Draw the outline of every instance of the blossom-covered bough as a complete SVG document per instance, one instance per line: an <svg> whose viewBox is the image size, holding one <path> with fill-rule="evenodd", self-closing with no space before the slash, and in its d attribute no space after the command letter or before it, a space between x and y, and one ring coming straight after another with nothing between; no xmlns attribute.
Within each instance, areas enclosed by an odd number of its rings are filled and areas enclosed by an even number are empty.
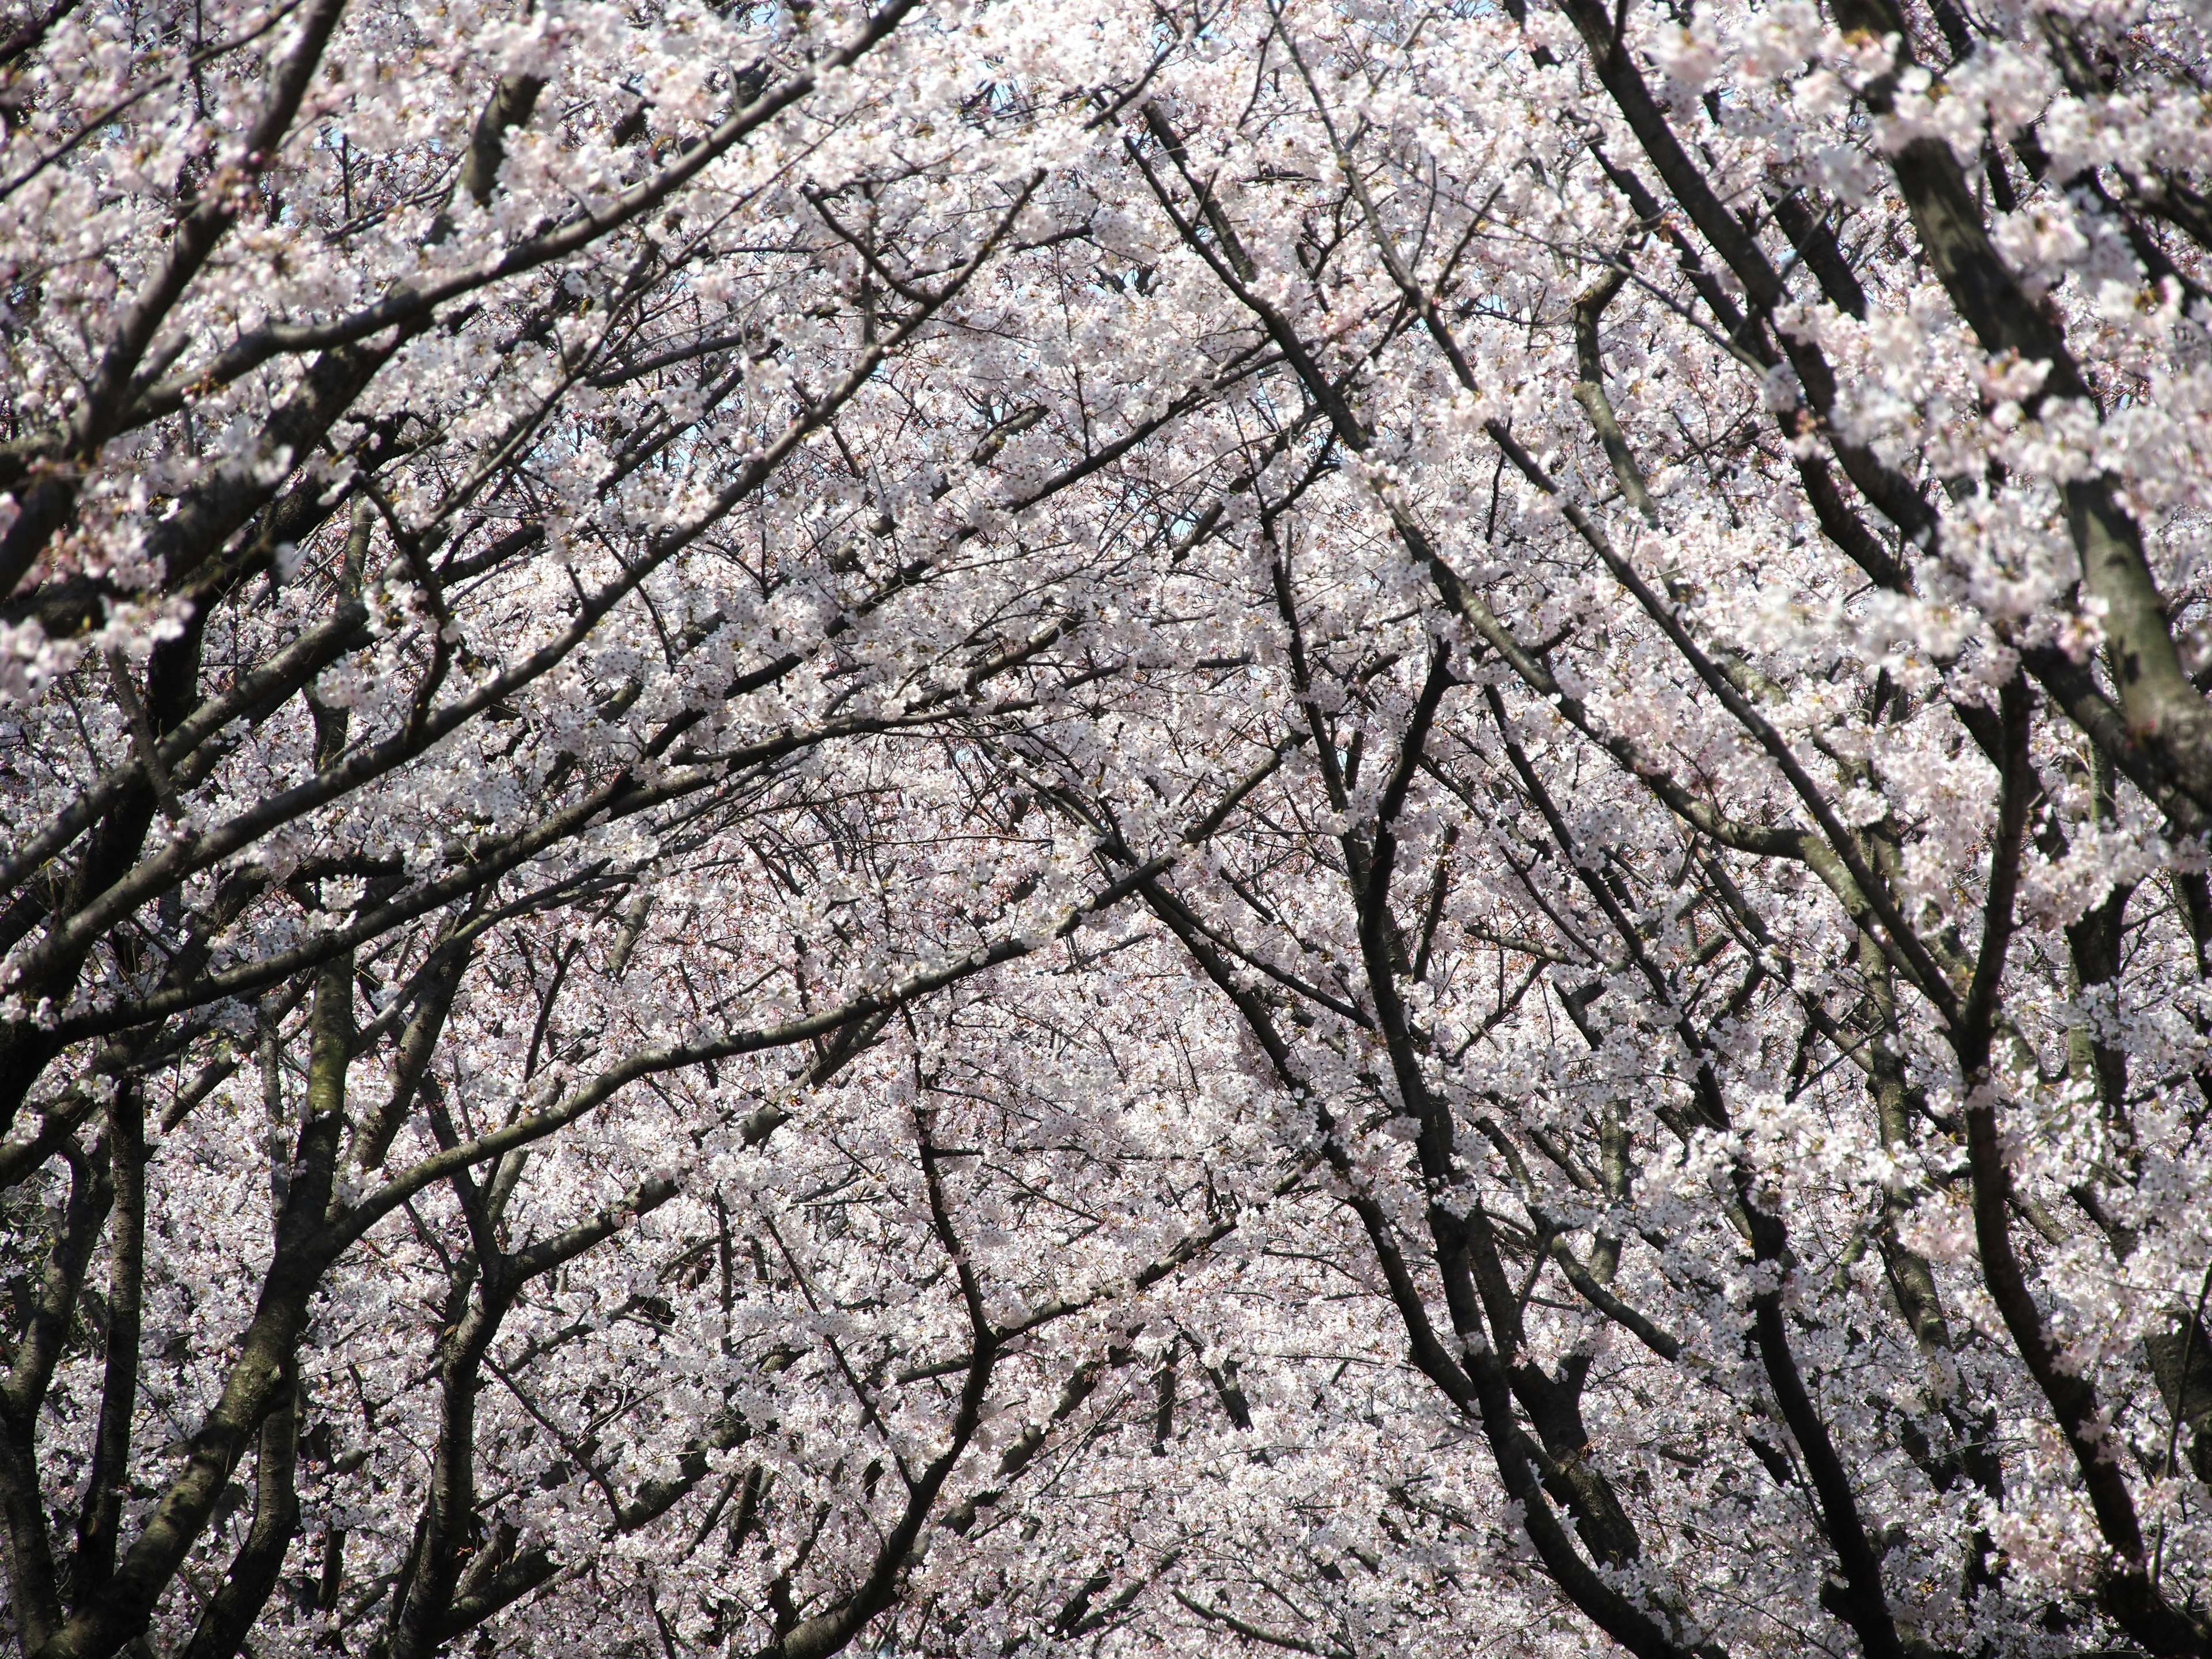
<svg viewBox="0 0 2212 1659"><path fill-rule="evenodd" d="M2019 136L2033 61L1948 9L1929 20L1954 85L1913 64L1917 29L1893 11L1652 19L1642 49L1672 76L1656 92L1623 14L1570 5L1557 21L1513 15L1495 60L1559 112L1516 133L1465 94L1468 59L1369 21L1263 35L1243 128L1304 159L1224 188L1218 122L1158 102L1130 155L1187 255L1279 350L1372 498L1364 515L1434 586L1394 650L1342 613L1372 614L1305 509L1260 504L1296 696L1310 713L1330 834L1309 876L1338 887L1334 941L1285 927L1301 906L1255 875L1206 908L1161 890L1153 908L1238 1007L1343 1174L1420 1370L1484 1435L1536 1554L1576 1607L1633 1652L1705 1651L1747 1611L1709 1598L1763 1573L1694 1547L1653 1562L1590 1415L1601 1319L1745 1414L1735 1433L1800 1504L1808 1546L1773 1567L1868 1653L2037 1639L1978 1632L2034 1554L2147 1651L2203 1651L2177 1452L2203 1422L2197 1146L2207 1106L2186 1024L2144 1046L2147 1029L2190 1007L2208 911L2189 844L2201 826L2203 698L2180 668L2191 563L2153 574L2143 518L2160 492L2169 560L2191 537L2193 498L2130 478L2129 404L2188 398L2195 238L2185 216L2094 196L2099 163L2156 180L2163 158L2098 149L2060 163ZM2158 100L2160 47L2078 18L2024 13L2063 73L2039 89L2062 104ZM2092 216L2133 254L2071 273L2082 315L1998 251L2023 216ZM1395 1215L1361 1171L1352 1110L1407 1126L1421 1199ZM1508 957L1519 956L1564 1017L1499 1086ZM1678 1224L1652 1231L1654 1283L1626 1291L1623 1248L1663 1182L1698 1193L1712 1258ZM1364 1104L1339 1101L1285 1022L1300 1008L1369 1057ZM1960 1209L1969 1279L1947 1285L1926 1241L1935 1202ZM2015 204L1997 229L1958 161L1960 121L1983 137L1984 194ZM1530 1303L1553 1272L1577 1318L1541 1333ZM2051 1435L2039 1459L2007 1460L2012 1411ZM1486 916L1455 939L1448 896L1474 878ZM1742 1457L1705 1451L1683 1467L1740 1486ZM1591 1074L1560 1079L1565 1027L1589 1044ZM2146 1273L2145 1242L2172 1226L2191 1242ZM1879 322L1881 300L1928 315L1909 337ZM2122 836L2148 864L2081 870ZM1468 499L1485 447L1495 454L1486 509ZM1882 1383L1856 1378L1885 1343L1900 1359ZM1602 88L1606 105L1569 111L1567 86Z"/></svg>
<svg viewBox="0 0 2212 1659"><path fill-rule="evenodd" d="M711 1486L733 1553L758 1522L770 1467L720 1462L779 1417L679 1389L630 1462L599 1449L611 1401L561 1370L599 1320L560 1316L586 1253L670 1212L680 1167L769 1139L781 1108L670 1115L617 1131L639 1157L548 1146L630 1085L797 1050L758 1075L769 1096L823 1084L936 989L1043 947L1118 896L1072 869L1018 917L918 853L898 915L860 902L901 860L872 831L889 771L942 769L896 738L1018 724L1083 672L1055 648L1084 613L1022 573L933 599L957 547L862 560L854 542L927 513L976 440L940 456L930 408L878 383L1012 251L1054 242L1034 162L954 179L942 155L888 153L941 87L893 41L911 6L855 15L453 20L334 4L264 13L33 16L11 38L9 628L22 722L11 728L6 1159L15 1206L6 1479L13 1626L26 1652L110 1654L148 1638L197 1654L238 1653L270 1617L397 1655L433 1652L594 1561L488 1515L514 1490L585 1488L575 1525L611 1540L646 1533ZM890 1534L789 1598L822 1525L786 1553L779 1651L833 1652L885 1606L988 1395L995 1330L978 1326L947 1386L914 1407ZM715 1225L724 1322L736 1318L728 1211L701 1190L654 1249L688 1288ZM753 861L802 911L735 926L734 860ZM653 1272L606 1316L672 1334ZM812 1302L799 1257L769 1267L748 1217L749 1274ZM1191 802L1180 829L1201 840L1242 799L1235 787ZM955 1220L934 1198L915 1248L960 1249ZM863 1523L880 1473L843 1472ZM763 1375L799 1357L772 1319ZM611 1411L643 1430L631 1379ZM529 1474L497 1455L520 1429ZM989 613L936 633L930 611Z"/></svg>
<svg viewBox="0 0 2212 1659"><path fill-rule="evenodd" d="M2203 1654L2212 1648L2212 1163L2204 518L2212 137L2197 20L2148 6L1099 4L115 6L57 0L0 26L0 566L4 576L0 1475L13 1638L26 1656L567 1652L825 1656L859 1641L937 1653L1178 1650Z"/></svg>

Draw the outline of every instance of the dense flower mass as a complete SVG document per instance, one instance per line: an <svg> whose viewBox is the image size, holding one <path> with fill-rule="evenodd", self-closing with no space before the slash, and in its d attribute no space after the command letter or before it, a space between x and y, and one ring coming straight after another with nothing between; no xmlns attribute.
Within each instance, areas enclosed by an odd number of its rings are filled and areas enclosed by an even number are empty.
<svg viewBox="0 0 2212 1659"><path fill-rule="evenodd" d="M1211 1656L2212 1654L2212 45L2202 9L2146 0L0 0L0 1630L26 1659L601 1659Z"/></svg>

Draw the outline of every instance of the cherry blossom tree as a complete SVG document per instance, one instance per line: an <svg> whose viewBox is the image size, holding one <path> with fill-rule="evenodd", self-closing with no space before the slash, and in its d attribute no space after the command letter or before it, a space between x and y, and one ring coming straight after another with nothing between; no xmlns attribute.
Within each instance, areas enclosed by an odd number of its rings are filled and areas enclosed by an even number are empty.
<svg viewBox="0 0 2212 1659"><path fill-rule="evenodd" d="M949 1656L1081 1644L1093 1650L2204 1654L2212 1645L2212 1263L2204 564L2208 146L2198 21L2151 6L1119 4L133 7L56 0L0 30L5 824L0 1098L7 1330L0 1462L13 1638L28 1659L137 1652L833 1654L857 1641Z"/></svg>

